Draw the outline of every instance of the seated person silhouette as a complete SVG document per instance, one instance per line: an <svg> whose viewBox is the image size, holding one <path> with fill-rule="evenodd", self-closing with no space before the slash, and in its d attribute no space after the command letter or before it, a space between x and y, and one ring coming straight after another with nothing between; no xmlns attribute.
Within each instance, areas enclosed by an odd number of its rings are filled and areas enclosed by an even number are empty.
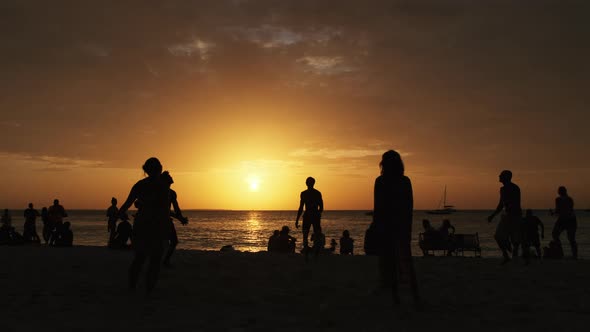
<svg viewBox="0 0 590 332"><path fill-rule="evenodd" d="M122 218L122 220L117 226L115 234L113 241L109 246L110 248L119 249L131 249L131 245L126 242L131 241L132 243L132 235L133 229L131 223L129 222L129 218Z"/></svg>
<svg viewBox="0 0 590 332"><path fill-rule="evenodd" d="M13 245L24 244L24 239L22 235L18 233L12 225L12 221L11 216L8 210L9 209L5 209L3 214L1 218L0 235L0 244Z"/></svg>
<svg viewBox="0 0 590 332"><path fill-rule="evenodd" d="M447 256L451 256L455 249L454 235L455 231L455 227L451 224L449 219L444 219L442 224L438 231L442 239L442 241L446 242L448 246L447 252Z"/></svg>
<svg viewBox="0 0 590 332"><path fill-rule="evenodd" d="M56 237L54 242L54 246L59 247L72 247L73 245L73 233L69 226L71 226L70 222L64 222L63 224L56 233Z"/></svg>
<svg viewBox="0 0 590 332"><path fill-rule="evenodd" d="M279 239L280 231L278 230L274 230L273 233L274 234L270 237L269 238L267 247L267 251L270 252L274 252L278 251L279 243Z"/></svg>
<svg viewBox="0 0 590 332"><path fill-rule="evenodd" d="M295 247L296 239L293 237L289 235L290 230L288 226L283 226L280 232L279 231L278 246L278 252L289 253L294 253L295 251Z"/></svg>
<svg viewBox="0 0 590 332"><path fill-rule="evenodd" d="M424 231L424 234L430 234L436 232L436 230L431 224L430 220L426 219L423 219L422 222L423 227Z"/></svg>
<svg viewBox="0 0 590 332"><path fill-rule="evenodd" d="M340 254L343 255L353 255L354 244L354 240L351 238L348 230L344 230L340 239Z"/></svg>
<svg viewBox="0 0 590 332"><path fill-rule="evenodd" d="M317 233L313 233L311 237L311 241L313 242L313 245L311 249L314 253L316 260L319 255L324 249L325 245L325 235L321 232L318 231ZM309 251L309 250L305 250L306 257L306 259Z"/></svg>
<svg viewBox="0 0 590 332"><path fill-rule="evenodd" d="M329 250L332 254L333 253L336 251L337 243L335 239L332 239L330 242L330 246Z"/></svg>

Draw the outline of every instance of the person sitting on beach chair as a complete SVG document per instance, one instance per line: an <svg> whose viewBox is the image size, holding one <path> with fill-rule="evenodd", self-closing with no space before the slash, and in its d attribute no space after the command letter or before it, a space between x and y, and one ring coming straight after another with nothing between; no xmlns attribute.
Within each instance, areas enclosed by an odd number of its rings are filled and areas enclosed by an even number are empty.
<svg viewBox="0 0 590 332"><path fill-rule="evenodd" d="M454 243L454 239L455 227L451 224L449 219L444 219L442 224L438 231L443 241L447 243L447 256L451 256L454 251L455 244Z"/></svg>

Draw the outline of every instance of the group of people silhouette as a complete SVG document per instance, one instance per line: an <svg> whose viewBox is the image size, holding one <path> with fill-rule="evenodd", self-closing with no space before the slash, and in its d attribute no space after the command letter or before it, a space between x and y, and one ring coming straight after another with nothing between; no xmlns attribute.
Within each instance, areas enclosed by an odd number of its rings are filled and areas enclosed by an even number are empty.
<svg viewBox="0 0 590 332"><path fill-rule="evenodd" d="M22 235L18 232L12 224L12 217L9 210L5 209L1 217L0 236L0 244L17 245L27 243L39 244L41 241L36 228L36 220L40 216L43 224L42 235L45 244L52 246L63 247L71 247L73 244L73 234L70 222L64 222L64 218L68 216L63 206L59 204L59 199L55 199L53 203L49 208L43 207L40 214L34 207L32 203L28 203L28 207L23 214L25 220Z"/></svg>
<svg viewBox="0 0 590 332"><path fill-rule="evenodd" d="M503 185L500 190L500 199L496 209L488 218L488 222L492 222L495 216L503 211L502 217L497 226L494 237L503 255L502 264L506 264L514 257L519 256L519 248L522 248L522 256L525 260L525 264L529 264L530 258L530 246L534 247L538 257L542 257L538 230L541 229L541 237L545 237L543 224L539 218L533 215L532 210L527 210L524 218L522 217L521 200L521 192L519 186L512 182L512 172L504 169L499 176L499 180ZM568 194L567 190L564 186L560 186L557 191L559 196L555 199L555 210L551 210L551 214L558 216L552 231L552 240L546 248L544 257L551 258L558 258L563 257L560 238L561 233L566 231L571 248L573 260L578 258L578 249L575 237L577 226L577 220L574 211L574 201Z"/></svg>

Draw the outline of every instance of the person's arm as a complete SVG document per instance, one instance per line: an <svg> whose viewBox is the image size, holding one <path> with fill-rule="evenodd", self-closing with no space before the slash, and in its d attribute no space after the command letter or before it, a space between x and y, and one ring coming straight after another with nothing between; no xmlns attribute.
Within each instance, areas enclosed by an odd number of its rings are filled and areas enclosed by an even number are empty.
<svg viewBox="0 0 590 332"><path fill-rule="evenodd" d="M322 214L324 209L323 200L321 193L319 195L319 213Z"/></svg>
<svg viewBox="0 0 590 332"><path fill-rule="evenodd" d="M128 217L126 213L130 206L134 203L138 196L137 193L138 189L137 188L137 184L135 184L132 188L126 200L120 208L118 212L120 218L124 220L128 219Z"/></svg>
<svg viewBox="0 0 590 332"><path fill-rule="evenodd" d="M504 206L501 193L500 194L500 199L496 209L488 218L488 222L491 222L497 214L501 212Z"/></svg>
<svg viewBox="0 0 590 332"><path fill-rule="evenodd" d="M172 203L174 211L175 217L184 225L188 224L188 218L184 217L178 203L176 192L172 191Z"/></svg>
<svg viewBox="0 0 590 332"><path fill-rule="evenodd" d="M300 204L299 206L297 215L295 225L296 228L299 228L299 220L303 211L304 204L303 197L303 192L300 197Z"/></svg>

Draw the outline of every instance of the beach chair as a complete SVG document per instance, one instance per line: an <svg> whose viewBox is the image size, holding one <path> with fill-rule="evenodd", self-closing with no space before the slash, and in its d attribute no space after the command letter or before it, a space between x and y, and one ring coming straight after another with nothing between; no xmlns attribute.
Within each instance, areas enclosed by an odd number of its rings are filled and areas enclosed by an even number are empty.
<svg viewBox="0 0 590 332"><path fill-rule="evenodd" d="M475 257L481 257L481 250L479 237L477 232L474 234L455 234L453 243L454 245L454 252L457 257L459 255L464 256L465 251L473 251Z"/></svg>
<svg viewBox="0 0 590 332"><path fill-rule="evenodd" d="M436 233L419 233L419 246L425 254L430 255L431 251L433 256L435 255L436 251L443 251L443 255L447 255L449 248L450 248L448 238L443 238Z"/></svg>

